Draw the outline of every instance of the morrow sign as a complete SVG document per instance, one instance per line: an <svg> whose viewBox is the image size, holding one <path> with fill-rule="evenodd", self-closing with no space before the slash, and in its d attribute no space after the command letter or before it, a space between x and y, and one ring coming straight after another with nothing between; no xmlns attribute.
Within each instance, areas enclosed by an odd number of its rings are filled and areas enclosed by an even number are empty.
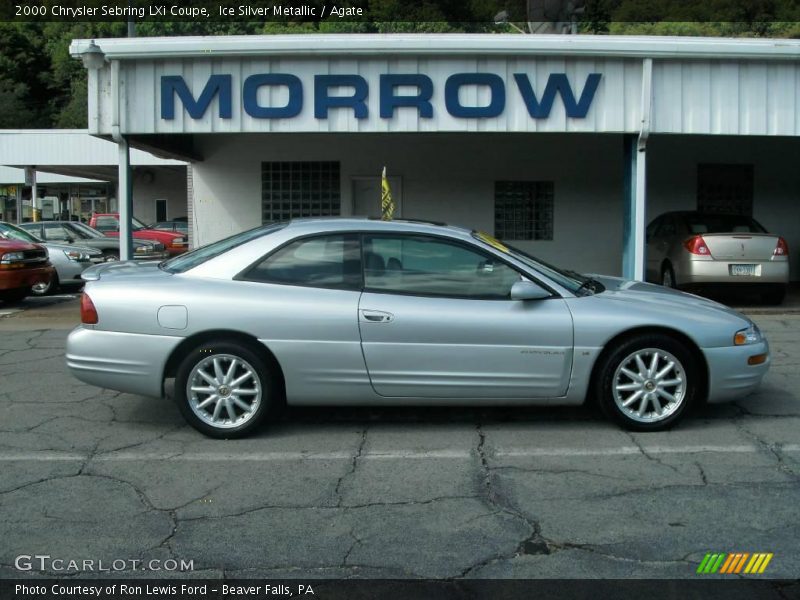
<svg viewBox="0 0 800 600"><path fill-rule="evenodd" d="M452 117L467 119L486 119L500 116L505 111L507 91L504 79L495 73L455 73L446 78L444 86L444 108ZM252 74L242 82L241 95L244 112L256 119L290 119L299 116L304 107L305 92L302 80L295 75L284 73ZM233 77L229 74L216 74L210 76L198 96L191 90L181 75L162 76L160 80L161 120L175 120L177 98L187 113L193 119L202 119L216 98L219 118L230 119L233 114ZM577 98L565 73L551 73L543 90L538 95L526 73L513 73L514 87L524 103L531 118L548 119L557 96L561 98L568 118L585 118L592 103L601 77L601 73L589 73ZM367 119L369 112L367 101L370 91L367 79L355 74L315 75L313 79L313 109L315 119L327 119L330 109L348 109L358 119ZM379 114L382 119L392 119L397 108L414 108L421 118L434 118L434 81L425 74L416 74L381 74L379 78ZM265 88L283 88L288 91L288 100L283 106L266 106L259 102L259 93ZM459 92L466 87L488 90L489 102L478 106L463 104ZM350 93L343 95L331 93L342 88ZM415 88L416 93L406 93L409 88Z"/></svg>

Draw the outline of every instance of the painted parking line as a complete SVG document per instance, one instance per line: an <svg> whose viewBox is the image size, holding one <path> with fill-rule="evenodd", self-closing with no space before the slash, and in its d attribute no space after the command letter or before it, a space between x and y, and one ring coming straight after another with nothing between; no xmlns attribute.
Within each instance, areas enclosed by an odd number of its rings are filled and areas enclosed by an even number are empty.
<svg viewBox="0 0 800 600"><path fill-rule="evenodd" d="M141 452L111 452L90 457L88 454L44 451L35 452L12 452L0 453L0 462L24 461L47 462L83 462L89 460L96 462L155 461L207 462L256 462L312 460L352 460L354 453L345 451L323 452L251 452L247 453L229 452L188 452L179 454L164 452L155 453ZM723 454L760 452L763 448L753 445L695 445L685 446L626 446L611 448L542 448L502 449L489 453L492 458L620 456L641 454L642 450L649 455L715 453ZM358 460L441 459L468 459L475 456L475 452L470 450L410 450L408 451L367 452L360 455ZM783 452L800 452L800 444L785 444L776 448Z"/></svg>

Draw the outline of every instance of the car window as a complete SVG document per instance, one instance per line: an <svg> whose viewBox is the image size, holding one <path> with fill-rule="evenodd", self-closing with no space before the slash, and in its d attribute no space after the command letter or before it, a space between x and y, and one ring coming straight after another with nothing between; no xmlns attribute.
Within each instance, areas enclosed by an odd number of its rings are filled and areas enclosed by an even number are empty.
<svg viewBox="0 0 800 600"><path fill-rule="evenodd" d="M453 297L483 299L510 299L511 286L522 278L519 273L498 259L460 244L432 237L404 235L365 235L363 243L364 282L365 288L375 291L419 295L449 296Z"/></svg>
<svg viewBox="0 0 800 600"><path fill-rule="evenodd" d="M117 220L115 217L107 216L98 216L95 223L95 228L102 232L111 231L116 231L119 229Z"/></svg>
<svg viewBox="0 0 800 600"><path fill-rule="evenodd" d="M660 237L667 237L674 236L677 232L674 218L670 217L665 218L659 230L658 235Z"/></svg>
<svg viewBox="0 0 800 600"><path fill-rule="evenodd" d="M766 229L753 219L749 217L741 215L725 214L692 214L687 217L687 222L690 233L694 234L715 233L766 233Z"/></svg>
<svg viewBox="0 0 800 600"><path fill-rule="evenodd" d="M160 268L171 273L183 273L236 247L255 239L275 232L285 227L286 223L278 223L258 227L248 230L198 248L158 264Z"/></svg>
<svg viewBox="0 0 800 600"><path fill-rule="evenodd" d="M50 223L44 223L44 238L49 241L66 240L72 237L62 225Z"/></svg>
<svg viewBox="0 0 800 600"><path fill-rule="evenodd" d="M657 237L660 233L661 226L664 220L664 215L658 217L649 224L646 229L646 237L648 240Z"/></svg>
<svg viewBox="0 0 800 600"><path fill-rule="evenodd" d="M66 225L68 229L79 237L86 239L95 238L106 238L103 234L97 230L83 223L77 222L72 222Z"/></svg>
<svg viewBox="0 0 800 600"><path fill-rule="evenodd" d="M356 234L336 234L319 236L297 240L274 252L248 271L244 278L248 280L282 284L328 288L357 290L361 288L359 240Z"/></svg>
<svg viewBox="0 0 800 600"><path fill-rule="evenodd" d="M43 241L31 232L25 230L8 223L0 223L0 238L10 239L32 243L39 243Z"/></svg>

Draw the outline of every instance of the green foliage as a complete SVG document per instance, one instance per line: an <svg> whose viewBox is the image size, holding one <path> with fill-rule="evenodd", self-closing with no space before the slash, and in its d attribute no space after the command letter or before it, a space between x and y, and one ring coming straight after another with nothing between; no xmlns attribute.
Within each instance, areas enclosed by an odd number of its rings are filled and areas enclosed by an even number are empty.
<svg viewBox="0 0 800 600"><path fill-rule="evenodd" d="M42 127L87 127L86 72L81 62L69 56L69 45L72 40L126 36L126 24L121 21L112 23L63 21L59 22L0 22L0 128ZM267 21L247 22L212 19L201 21L148 21L137 24L137 36L229 35L332 33L401 33L514 32L509 24L494 24L494 15L506 10L511 21L524 28L526 0L343 0L340 5L368 5L369 21L344 20L333 17L320 21L274 22ZM796 0L705 0L699 3L678 0L586 0L578 31L591 34L762 37L800 38L800 2ZM199 5L208 0L188 0ZM320 6L323 0L308 0Z"/></svg>

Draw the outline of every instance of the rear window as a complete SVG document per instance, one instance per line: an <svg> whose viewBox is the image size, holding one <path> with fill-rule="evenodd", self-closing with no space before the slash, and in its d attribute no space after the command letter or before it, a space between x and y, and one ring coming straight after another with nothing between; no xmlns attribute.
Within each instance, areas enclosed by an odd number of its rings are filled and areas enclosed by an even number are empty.
<svg viewBox="0 0 800 600"><path fill-rule="evenodd" d="M687 225L691 234L718 233L766 233L766 229L753 219L742 215L718 214L720 215L688 215L686 218Z"/></svg>
<svg viewBox="0 0 800 600"><path fill-rule="evenodd" d="M183 273L238 246L257 238L273 233L285 227L286 223L278 223L259 227L245 231L201 247L163 262L159 265L162 269L171 273Z"/></svg>

